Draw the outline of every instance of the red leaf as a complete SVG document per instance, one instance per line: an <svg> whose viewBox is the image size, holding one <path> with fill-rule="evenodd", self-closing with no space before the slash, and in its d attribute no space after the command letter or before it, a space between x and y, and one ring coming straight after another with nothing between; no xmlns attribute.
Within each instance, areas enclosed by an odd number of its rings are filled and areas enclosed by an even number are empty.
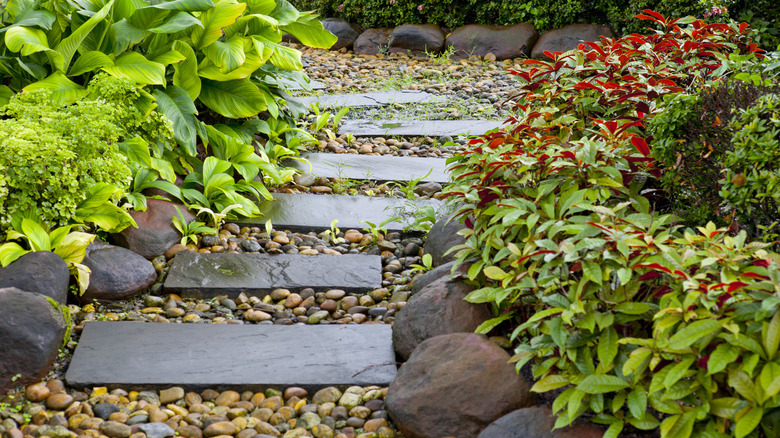
<svg viewBox="0 0 780 438"><path fill-rule="evenodd" d="M577 84L574 87L575 90L592 89L600 92L603 90L602 89L588 82L581 82Z"/></svg>
<svg viewBox="0 0 780 438"><path fill-rule="evenodd" d="M770 263L768 259L759 259L761 260L757 260L752 263L755 266L764 267L768 267Z"/></svg>
<svg viewBox="0 0 780 438"><path fill-rule="evenodd" d="M743 277L754 278L761 280L769 280L770 278L769 276L763 275L756 273L752 272L749 272L739 275Z"/></svg>
<svg viewBox="0 0 780 438"><path fill-rule="evenodd" d="M727 293L730 293L740 288L748 285L749 284L739 281L734 282L730 283L727 289Z"/></svg>
<svg viewBox="0 0 780 438"><path fill-rule="evenodd" d="M670 274L673 272L670 269L663 266L657 263L647 263L645 264L640 264L636 265L638 267L642 267L654 269L659 270L661 270Z"/></svg>
<svg viewBox="0 0 780 438"><path fill-rule="evenodd" d="M649 147L646 142L643 138L636 136L631 137L631 142L643 156L647 157L650 155L650 151Z"/></svg>
<svg viewBox="0 0 780 438"><path fill-rule="evenodd" d="M662 274L656 271L652 271L644 274L639 277L637 280L641 282L650 280L662 276Z"/></svg>

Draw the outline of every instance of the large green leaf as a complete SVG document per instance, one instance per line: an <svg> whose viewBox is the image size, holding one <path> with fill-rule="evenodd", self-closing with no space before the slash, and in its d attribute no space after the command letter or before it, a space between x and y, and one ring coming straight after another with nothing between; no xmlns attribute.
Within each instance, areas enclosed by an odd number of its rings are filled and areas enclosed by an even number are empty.
<svg viewBox="0 0 780 438"><path fill-rule="evenodd" d="M196 11L206 11L215 6L212 0L174 0L170 1L156 2L144 8L151 8L171 10L191 12Z"/></svg>
<svg viewBox="0 0 780 438"><path fill-rule="evenodd" d="M109 37L111 41L112 50L115 55L123 52L131 46L139 43L148 35L148 31L144 28L137 26L126 19L123 19L112 24L109 31Z"/></svg>
<svg viewBox="0 0 780 438"><path fill-rule="evenodd" d="M181 87L186 90L188 94L193 101L197 99L201 91L201 81L198 75L198 64L196 56L191 46L184 42L178 40L173 43L172 48L184 56L186 60L174 65L174 70L173 81L174 85Z"/></svg>
<svg viewBox="0 0 780 438"><path fill-rule="evenodd" d="M244 51L244 37L239 36L235 36L224 42L220 41L216 41L205 49L204 52L208 59L218 68L220 73L226 74L231 72L240 67L246 60L246 55Z"/></svg>
<svg viewBox="0 0 780 438"><path fill-rule="evenodd" d="M172 122L174 129L174 135L178 143L186 150L189 155L194 156L197 152L196 148L197 122L195 116L197 113L195 106L187 91L180 87L174 85L169 87L165 90L156 90L152 93L157 100L159 110Z"/></svg>
<svg viewBox="0 0 780 438"><path fill-rule="evenodd" d="M248 78L259 68L263 65L265 61L261 59L254 47L252 50L246 53L246 61L239 67L227 74L221 73L217 66L208 61L201 65L198 70L198 74L202 77L213 80L220 81L225 81Z"/></svg>
<svg viewBox="0 0 780 438"><path fill-rule="evenodd" d="M339 39L329 31L324 29L316 14L310 13L305 13L296 21L286 25L280 29L296 37L302 43L307 46L311 47L328 49Z"/></svg>
<svg viewBox="0 0 780 438"><path fill-rule="evenodd" d="M165 85L165 68L163 64L150 61L138 52L126 52L119 56L115 61L115 66L103 67L103 70L114 76L131 80L139 84L146 85L154 84L161 85Z"/></svg>
<svg viewBox="0 0 780 438"><path fill-rule="evenodd" d="M241 15L246 7L246 3L236 3L235 0L221 0L212 8L202 13L199 18L203 25L203 28L195 28L191 36L195 50L202 50L217 41L222 35L222 29L227 26L235 22L237 18Z"/></svg>
<svg viewBox="0 0 780 438"><path fill-rule="evenodd" d="M155 56L151 61L159 63L167 66L168 65L177 63L185 60L186 58L182 54L174 50L172 50Z"/></svg>
<svg viewBox="0 0 780 438"><path fill-rule="evenodd" d="M7 48L13 52L21 52L21 56L28 56L36 52L51 50L48 43L46 34L41 29L21 27L13 27L8 30L5 35L5 43Z"/></svg>
<svg viewBox="0 0 780 438"><path fill-rule="evenodd" d="M137 9L147 6L147 3L142 0L114 0L114 6L112 14L112 18L115 23L124 19L129 19L134 14Z"/></svg>
<svg viewBox="0 0 780 438"><path fill-rule="evenodd" d="M720 329L720 323L716 320L707 319L695 321L684 328L676 332L669 340L669 348L675 350L681 350L686 348L703 337Z"/></svg>
<svg viewBox="0 0 780 438"><path fill-rule="evenodd" d="M22 232L27 236L31 249L35 251L51 251L51 242L48 234L44 228L40 224L33 220L28 218L22 218L21 228Z"/></svg>
<svg viewBox="0 0 780 438"><path fill-rule="evenodd" d="M277 67L287 70L301 70L303 66L301 58L301 52L295 49L285 46L279 44L271 43L274 50L272 55L270 58L270 62Z"/></svg>
<svg viewBox="0 0 780 438"><path fill-rule="evenodd" d="M242 118L251 117L256 115L267 108L267 103L264 94L254 85L246 79L221 82L206 80L203 81L203 85L199 99L207 106L214 111L226 117L233 118Z"/></svg>
<svg viewBox="0 0 780 438"><path fill-rule="evenodd" d="M596 394L612 392L627 388L630 386L628 382L616 376L610 375L589 375L584 378L577 387L577 389L589 394Z"/></svg>
<svg viewBox="0 0 780 438"><path fill-rule="evenodd" d="M80 46L82 42L97 25L97 24L105 19L112 8L114 0L109 0L102 8L74 31L66 38L61 41L54 49L63 56L64 61L62 66L57 68L62 71L67 70L75 53Z"/></svg>
<svg viewBox="0 0 780 438"><path fill-rule="evenodd" d="M300 18L300 12L286 0L276 0L276 7L269 15L277 19L280 25L284 26L294 22Z"/></svg>
<svg viewBox="0 0 780 438"><path fill-rule="evenodd" d="M51 91L51 98L53 102L58 105L69 104L74 102L85 95L87 92L85 88L68 79L62 72L58 71L48 77L40 81L28 85L22 90L29 91L43 89Z"/></svg>
<svg viewBox="0 0 780 438"><path fill-rule="evenodd" d="M185 12L176 12L176 13L168 17L162 25L149 29L150 32L155 33L174 33L185 30L193 26L203 27L203 26L200 20L199 20L189 13Z"/></svg>
<svg viewBox="0 0 780 438"><path fill-rule="evenodd" d="M100 68L114 65L114 61L101 51L91 51L81 55L73 64L68 73L68 76L76 76L99 69Z"/></svg>
<svg viewBox="0 0 780 438"><path fill-rule="evenodd" d="M248 12L251 14L260 14L267 15L274 11L276 7L276 0L246 0L248 7Z"/></svg>
<svg viewBox="0 0 780 438"><path fill-rule="evenodd" d="M3 106L7 105L14 93L13 92L8 86L4 85L0 85L0 108L5 107Z"/></svg>

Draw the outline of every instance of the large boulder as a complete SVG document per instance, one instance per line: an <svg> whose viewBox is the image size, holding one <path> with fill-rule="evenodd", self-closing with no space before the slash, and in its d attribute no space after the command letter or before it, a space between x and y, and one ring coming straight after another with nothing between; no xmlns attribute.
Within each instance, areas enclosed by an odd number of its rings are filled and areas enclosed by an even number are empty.
<svg viewBox="0 0 780 438"><path fill-rule="evenodd" d="M338 50L342 48L352 49L354 43L360 34L357 28L342 18L327 18L322 21L323 28L334 34L338 39L330 49L333 50Z"/></svg>
<svg viewBox="0 0 780 438"><path fill-rule="evenodd" d="M386 405L389 415L406 438L450 437L461 438L473 438L492 422L511 411L532 405L533 401L529 383L516 373L507 352L488 340L486 336L470 333L455 333L434 337L421 343L406 363L400 368L387 393Z"/></svg>
<svg viewBox="0 0 780 438"><path fill-rule="evenodd" d="M601 37L613 38L614 36L609 27L601 25L591 24L572 24L561 28L546 32L539 37L531 52L531 57L536 58L540 58L545 57L544 52L566 52L577 48L580 43L585 42L593 42L600 41Z"/></svg>
<svg viewBox="0 0 780 438"><path fill-rule="evenodd" d="M456 234L465 226L450 216L437 220L428 233L426 239L424 246L424 252L430 254L432 257L433 266L439 266L448 263L457 259L456 255L456 251L446 254L449 250L455 246L464 244L466 240L463 236Z"/></svg>
<svg viewBox="0 0 780 438"><path fill-rule="evenodd" d="M153 265L147 260L134 252L127 249L96 241L89 245L83 264L90 268L91 272L89 287L79 299L83 302L120 300L130 298L142 292L155 282L157 275Z"/></svg>
<svg viewBox="0 0 780 438"><path fill-rule="evenodd" d="M474 289L459 279L450 279L448 275L444 275L426 286L412 296L407 303L397 314L393 325L392 338L395 350L403 358L408 358L419 344L427 339L441 335L453 333L473 333L479 325L493 317L491 310L487 304L475 304L464 301L464 297Z"/></svg>
<svg viewBox="0 0 780 438"><path fill-rule="evenodd" d="M492 423L479 434L477 438L599 438L603 437L603 431L591 423L580 421L571 426L553 431L555 420L549 407L529 407L516 410L500 418Z"/></svg>
<svg viewBox="0 0 780 438"><path fill-rule="evenodd" d="M38 293L50 297L60 304L66 304L70 277L68 265L61 257L50 251L39 251L26 254L4 268L0 269L0 288L14 287L25 291Z"/></svg>
<svg viewBox="0 0 780 438"><path fill-rule="evenodd" d="M353 52L358 55L376 55L383 49L388 48L390 39L393 29L389 28L372 28L366 30L360 34L353 44Z"/></svg>
<svg viewBox="0 0 780 438"><path fill-rule="evenodd" d="M467 57L473 55L483 57L490 52L499 60L527 57L530 53L538 37L538 34L532 24L522 23L510 26L490 25L468 25L459 27L447 36L445 46L451 46L455 49L454 56L459 57Z"/></svg>
<svg viewBox="0 0 780 438"><path fill-rule="evenodd" d="M405 52L410 51L414 54L421 54L425 52L434 53L438 53L442 50L445 40L445 35L439 26L432 24L407 24L396 27L393 31L389 43L389 52Z"/></svg>
<svg viewBox="0 0 780 438"><path fill-rule="evenodd" d="M38 293L30 292L11 287L0 289L0 390L0 394L6 393L16 385L23 385L41 380L47 373L57 356L59 348L62 344L67 327L60 305L50 298Z"/></svg>
<svg viewBox="0 0 780 438"><path fill-rule="evenodd" d="M134 211L130 213L139 227L129 227L121 232L111 236L112 243L131 250L150 260L165 253L173 245L180 242L182 236L173 226L172 217L178 217L177 206L188 223L196 218L189 212L185 206L162 200L150 198L147 202L147 210L143 212Z"/></svg>

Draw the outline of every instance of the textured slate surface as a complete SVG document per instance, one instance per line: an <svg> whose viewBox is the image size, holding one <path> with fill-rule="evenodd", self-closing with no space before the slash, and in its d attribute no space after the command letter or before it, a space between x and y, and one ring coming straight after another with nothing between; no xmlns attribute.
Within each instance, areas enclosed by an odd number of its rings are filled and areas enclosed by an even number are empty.
<svg viewBox="0 0 780 438"><path fill-rule="evenodd" d="M351 133L355 136L429 136L436 137L466 135L474 136L481 135L491 130L502 126L503 122L496 120L425 120L421 121L407 120L380 120L378 121L358 119L354 120L346 120L341 125L338 131L339 135L346 133Z"/></svg>
<svg viewBox="0 0 780 438"><path fill-rule="evenodd" d="M423 177L430 172L430 174L421 181L432 181L444 183L450 180L446 171L446 159L440 158L406 157L343 154L310 153L300 155L311 163L311 173L316 176L337 177L355 179L366 179L376 181L407 181ZM304 172L309 172L309 165L296 160L289 160L286 164Z"/></svg>
<svg viewBox="0 0 780 438"><path fill-rule="evenodd" d="M341 94L301 97L295 99L306 106L316 102L321 109L327 108L346 107L379 107L388 105L394 103L417 103L443 101L443 98L421 91L404 90L400 91L386 91L352 94Z"/></svg>
<svg viewBox="0 0 780 438"><path fill-rule="evenodd" d="M249 390L262 390L269 387L301 386L311 390L328 386L373 385L388 385L396 375L395 357L391 340L391 327L387 325L332 325L298 326L190 324L160 324L156 323L91 321L86 324L65 377L69 386L84 388L105 386L142 389L182 386L192 390L238 388Z"/></svg>
<svg viewBox="0 0 780 438"><path fill-rule="evenodd" d="M304 255L235 254L230 253L206 254L186 251L176 255L164 284L165 293L175 293L184 297L209 298L219 295L237 296L242 291L252 295L262 296L277 288L286 288L292 290L298 290L309 287L318 290L333 288L342 289L349 292L361 292L371 289L381 287L382 270L380 257L356 254L308 256Z"/></svg>
<svg viewBox="0 0 780 438"><path fill-rule="evenodd" d="M270 219L275 229L287 229L293 231L321 231L330 229L332 220L338 220L336 226L343 231L350 228L361 229L368 226L360 220L378 224L395 216L400 218L385 225L388 231L400 231L414 220L413 212L425 206L432 206L436 209L443 208L443 202L436 200L410 200L406 199L359 196L334 195L296 194L273 193L275 201L265 201L259 206L263 216L256 222L249 220L235 222L241 225L263 227L266 221Z"/></svg>

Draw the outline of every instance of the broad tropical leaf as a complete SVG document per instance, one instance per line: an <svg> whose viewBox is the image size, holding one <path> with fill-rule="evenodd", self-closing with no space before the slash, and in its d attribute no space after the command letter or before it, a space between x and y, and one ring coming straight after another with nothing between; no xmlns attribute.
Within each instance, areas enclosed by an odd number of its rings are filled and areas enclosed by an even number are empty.
<svg viewBox="0 0 780 438"><path fill-rule="evenodd" d="M186 58L182 54L174 50L172 50L156 56L151 60L151 61L166 65L174 64L185 60Z"/></svg>
<svg viewBox="0 0 780 438"><path fill-rule="evenodd" d="M212 0L173 0L171 1L164 1L147 6L144 8L152 8L170 10L191 12L196 11L206 11L215 6Z"/></svg>
<svg viewBox="0 0 780 438"><path fill-rule="evenodd" d="M102 52L98 51L91 51L84 54L80 55L68 72L68 76L76 76L102 68L115 65L112 59Z"/></svg>
<svg viewBox="0 0 780 438"><path fill-rule="evenodd" d="M21 56L28 56L36 52L51 50L49 46L46 34L41 29L22 27L15 27L8 29L5 35L5 43L7 48L13 52L21 52Z"/></svg>
<svg viewBox="0 0 780 438"><path fill-rule="evenodd" d="M115 61L115 65L103 68L104 71L114 76L131 80L139 84L146 85L154 84L161 85L165 85L165 69L164 65L156 62L150 61L138 52L126 52L119 56Z"/></svg>
<svg viewBox="0 0 780 438"><path fill-rule="evenodd" d="M577 389L589 394L598 394L617 391L627 388L630 386L628 382L616 376L610 375L587 375L577 387Z"/></svg>
<svg viewBox="0 0 780 438"><path fill-rule="evenodd" d="M235 22L242 13L246 7L246 3L236 3L235 0L221 0L212 8L202 13L199 18L203 25L203 28L195 28L191 36L195 50L202 50L217 41L222 35L222 29L227 26Z"/></svg>
<svg viewBox="0 0 780 438"><path fill-rule="evenodd" d="M149 29L150 32L155 33L174 33L188 29L193 26L203 27L203 23L188 12L176 12L176 13L167 18L165 22L162 25Z"/></svg>
<svg viewBox="0 0 780 438"><path fill-rule="evenodd" d="M47 78L37 82L30 84L23 88L24 91L29 91L43 89L51 91L51 100L58 105L69 104L74 102L88 93L85 88L68 79L62 72L57 71Z"/></svg>
<svg viewBox="0 0 780 438"><path fill-rule="evenodd" d="M185 60L174 65L174 70L173 81L174 85L181 87L186 90L188 94L193 101L197 99L201 91L201 81L198 75L198 64L196 56L191 46L184 42L178 40L173 43L172 48L184 56Z"/></svg>
<svg viewBox="0 0 780 438"><path fill-rule="evenodd" d="M159 110L173 123L175 137L177 141L186 151L189 155L193 156L197 153L196 149L197 121L195 117L197 111L192 100L183 88L174 85L169 87L165 90L155 90L153 94L157 101Z"/></svg>
<svg viewBox="0 0 780 438"><path fill-rule="evenodd" d="M299 17L297 21L288 24L281 27L282 31L289 33L294 36L305 45L311 47L327 49L331 47L339 39L329 31L323 28L322 24L316 15L312 13L305 13Z"/></svg>
<svg viewBox="0 0 780 438"><path fill-rule="evenodd" d="M260 14L267 15L273 12L276 7L276 0L247 0L246 2L248 6L248 14Z"/></svg>
<svg viewBox="0 0 780 438"><path fill-rule="evenodd" d="M112 8L114 0L109 0L102 8L74 31L66 38L61 41L54 49L63 56L63 65L57 68L62 71L66 71L70 64L72 58L83 41L95 27L97 24L105 19Z"/></svg>
<svg viewBox="0 0 780 438"><path fill-rule="evenodd" d="M276 4L275 8L269 15L277 19L280 25L284 26L294 22L300 18L300 12L286 0L275 0Z"/></svg>
<svg viewBox="0 0 780 438"><path fill-rule="evenodd" d="M246 62L246 55L244 52L244 37L239 36L235 36L224 42L220 41L216 41L205 49L204 52L208 59L218 68L220 73L226 74L232 72Z"/></svg>
<svg viewBox="0 0 780 438"><path fill-rule="evenodd" d="M264 94L254 85L248 79L222 82L203 80L203 87L199 99L207 106L214 111L226 117L233 118L244 118L254 116L268 108Z"/></svg>
<svg viewBox="0 0 780 438"><path fill-rule="evenodd" d="M1 108L6 105L7 105L14 93L13 92L8 86L4 85L0 85L0 108Z"/></svg>
<svg viewBox="0 0 780 438"><path fill-rule="evenodd" d="M692 322L692 323L680 330L672 336L669 342L669 348L676 350L680 350L686 348L703 337L715 331L720 329L720 323L716 320L706 319Z"/></svg>

